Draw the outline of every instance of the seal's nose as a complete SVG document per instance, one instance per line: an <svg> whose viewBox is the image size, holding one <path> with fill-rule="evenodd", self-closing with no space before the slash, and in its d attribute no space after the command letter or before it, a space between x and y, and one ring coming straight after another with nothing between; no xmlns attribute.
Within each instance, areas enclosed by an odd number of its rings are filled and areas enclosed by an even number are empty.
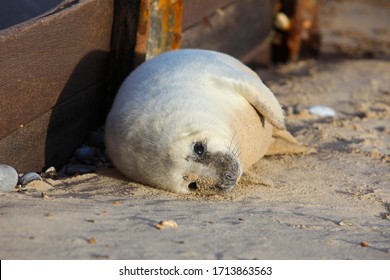
<svg viewBox="0 0 390 280"><path fill-rule="evenodd" d="M223 173L224 179L229 182L234 181L234 182L236 181L238 176L233 174L232 172L228 171L227 171Z"/></svg>
<svg viewBox="0 0 390 280"><path fill-rule="evenodd" d="M229 189L235 186L236 183L238 178L238 174L234 174L233 172L229 171L225 171L223 174L224 188Z"/></svg>

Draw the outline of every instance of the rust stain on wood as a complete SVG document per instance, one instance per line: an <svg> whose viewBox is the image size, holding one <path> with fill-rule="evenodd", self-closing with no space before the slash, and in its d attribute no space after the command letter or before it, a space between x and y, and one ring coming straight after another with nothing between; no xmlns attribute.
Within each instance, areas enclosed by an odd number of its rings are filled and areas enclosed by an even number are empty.
<svg viewBox="0 0 390 280"><path fill-rule="evenodd" d="M182 12L183 4L182 0L158 0L153 3L150 17L151 27L146 58L149 59L161 53L174 49L178 49L180 46L181 32Z"/></svg>

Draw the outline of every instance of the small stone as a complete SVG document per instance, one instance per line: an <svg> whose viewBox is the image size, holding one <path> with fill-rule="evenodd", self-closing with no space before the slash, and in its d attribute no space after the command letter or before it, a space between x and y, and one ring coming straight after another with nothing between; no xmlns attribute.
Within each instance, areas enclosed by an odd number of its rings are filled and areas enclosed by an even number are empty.
<svg viewBox="0 0 390 280"><path fill-rule="evenodd" d="M84 146L79 148L74 152L74 157L78 160L87 160L93 158L94 154L95 154L94 149L88 146Z"/></svg>
<svg viewBox="0 0 390 280"><path fill-rule="evenodd" d="M338 222L338 225L343 226L352 226L354 225L352 221L348 220L342 220Z"/></svg>
<svg viewBox="0 0 390 280"><path fill-rule="evenodd" d="M302 103L298 103L294 105L283 106L284 112L285 110L286 115L297 115L301 114L305 109L305 107Z"/></svg>
<svg viewBox="0 0 390 280"><path fill-rule="evenodd" d="M33 181L38 180L42 181L42 177L38 174L34 172L30 172L26 173L19 178L18 184L23 185L21 186L26 186L28 184Z"/></svg>
<svg viewBox="0 0 390 280"><path fill-rule="evenodd" d="M58 179L57 171L56 171L55 167L49 167L44 173L44 174L46 178L50 178L56 180L54 179Z"/></svg>
<svg viewBox="0 0 390 280"><path fill-rule="evenodd" d="M18 182L18 174L14 168L8 165L2 165L1 163L0 168L0 192L9 192L15 189L16 186Z"/></svg>
<svg viewBox="0 0 390 280"><path fill-rule="evenodd" d="M111 203L114 205L120 205L122 203L119 201L115 201Z"/></svg>
<svg viewBox="0 0 390 280"><path fill-rule="evenodd" d="M362 241L361 243L360 241L360 246L363 247L368 247L369 245L369 243L368 242Z"/></svg>
<svg viewBox="0 0 390 280"><path fill-rule="evenodd" d="M295 104L293 107L293 113L296 114L300 114L305 108L305 106L301 103L297 103L299 104Z"/></svg>
<svg viewBox="0 0 390 280"><path fill-rule="evenodd" d="M162 221L157 224L156 225L155 227L160 230L162 229L169 228L176 228L178 226L176 222L172 220L164 220L166 221Z"/></svg>
<svg viewBox="0 0 390 280"><path fill-rule="evenodd" d="M289 116L294 114L294 110L293 106L289 106L291 105L287 106L283 106L283 108L285 112L285 114Z"/></svg>
<svg viewBox="0 0 390 280"><path fill-rule="evenodd" d="M87 242L92 245L96 244L97 242L95 237L90 237L92 238L87 239Z"/></svg>

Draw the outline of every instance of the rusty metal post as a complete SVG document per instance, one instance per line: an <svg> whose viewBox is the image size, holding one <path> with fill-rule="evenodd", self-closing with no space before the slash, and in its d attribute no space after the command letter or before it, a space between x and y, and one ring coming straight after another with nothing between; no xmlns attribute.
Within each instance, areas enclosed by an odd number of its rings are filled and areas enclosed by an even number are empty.
<svg viewBox="0 0 390 280"><path fill-rule="evenodd" d="M119 87L125 78L131 71L147 59L169 50L180 48L181 30L183 0L115 0L115 14L113 28L110 65L110 72L108 76L108 86L107 111L111 106L112 102Z"/></svg>
<svg viewBox="0 0 390 280"><path fill-rule="evenodd" d="M135 64L139 64L143 61L151 58L159 54L173 49L177 49L180 47L183 0L141 0L140 7L140 12L135 51Z"/></svg>
<svg viewBox="0 0 390 280"><path fill-rule="evenodd" d="M292 27L288 35L287 44L289 51L289 60L294 61L298 59L301 48L303 42L314 43L315 38L314 40L313 36L317 36L318 32L317 20L318 6L318 0L297 0L296 4L295 11L293 18Z"/></svg>
<svg viewBox="0 0 390 280"><path fill-rule="evenodd" d="M312 51L318 50L320 37L319 37L317 17L319 1L317 0L279 0L276 5L276 13L280 13L287 18L290 24L286 24L284 29L279 27L281 26L276 25L276 35L274 40L273 53L273 62L279 62L295 61L298 59L303 45Z"/></svg>

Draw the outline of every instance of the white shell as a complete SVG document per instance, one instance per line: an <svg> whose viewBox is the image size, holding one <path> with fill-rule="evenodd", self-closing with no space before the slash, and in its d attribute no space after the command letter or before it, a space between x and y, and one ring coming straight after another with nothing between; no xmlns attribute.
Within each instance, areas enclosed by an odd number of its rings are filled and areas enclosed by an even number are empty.
<svg viewBox="0 0 390 280"><path fill-rule="evenodd" d="M315 106L310 106L308 109L309 113L315 115L322 117L334 117L336 114L335 110L329 107L321 105L317 105Z"/></svg>

